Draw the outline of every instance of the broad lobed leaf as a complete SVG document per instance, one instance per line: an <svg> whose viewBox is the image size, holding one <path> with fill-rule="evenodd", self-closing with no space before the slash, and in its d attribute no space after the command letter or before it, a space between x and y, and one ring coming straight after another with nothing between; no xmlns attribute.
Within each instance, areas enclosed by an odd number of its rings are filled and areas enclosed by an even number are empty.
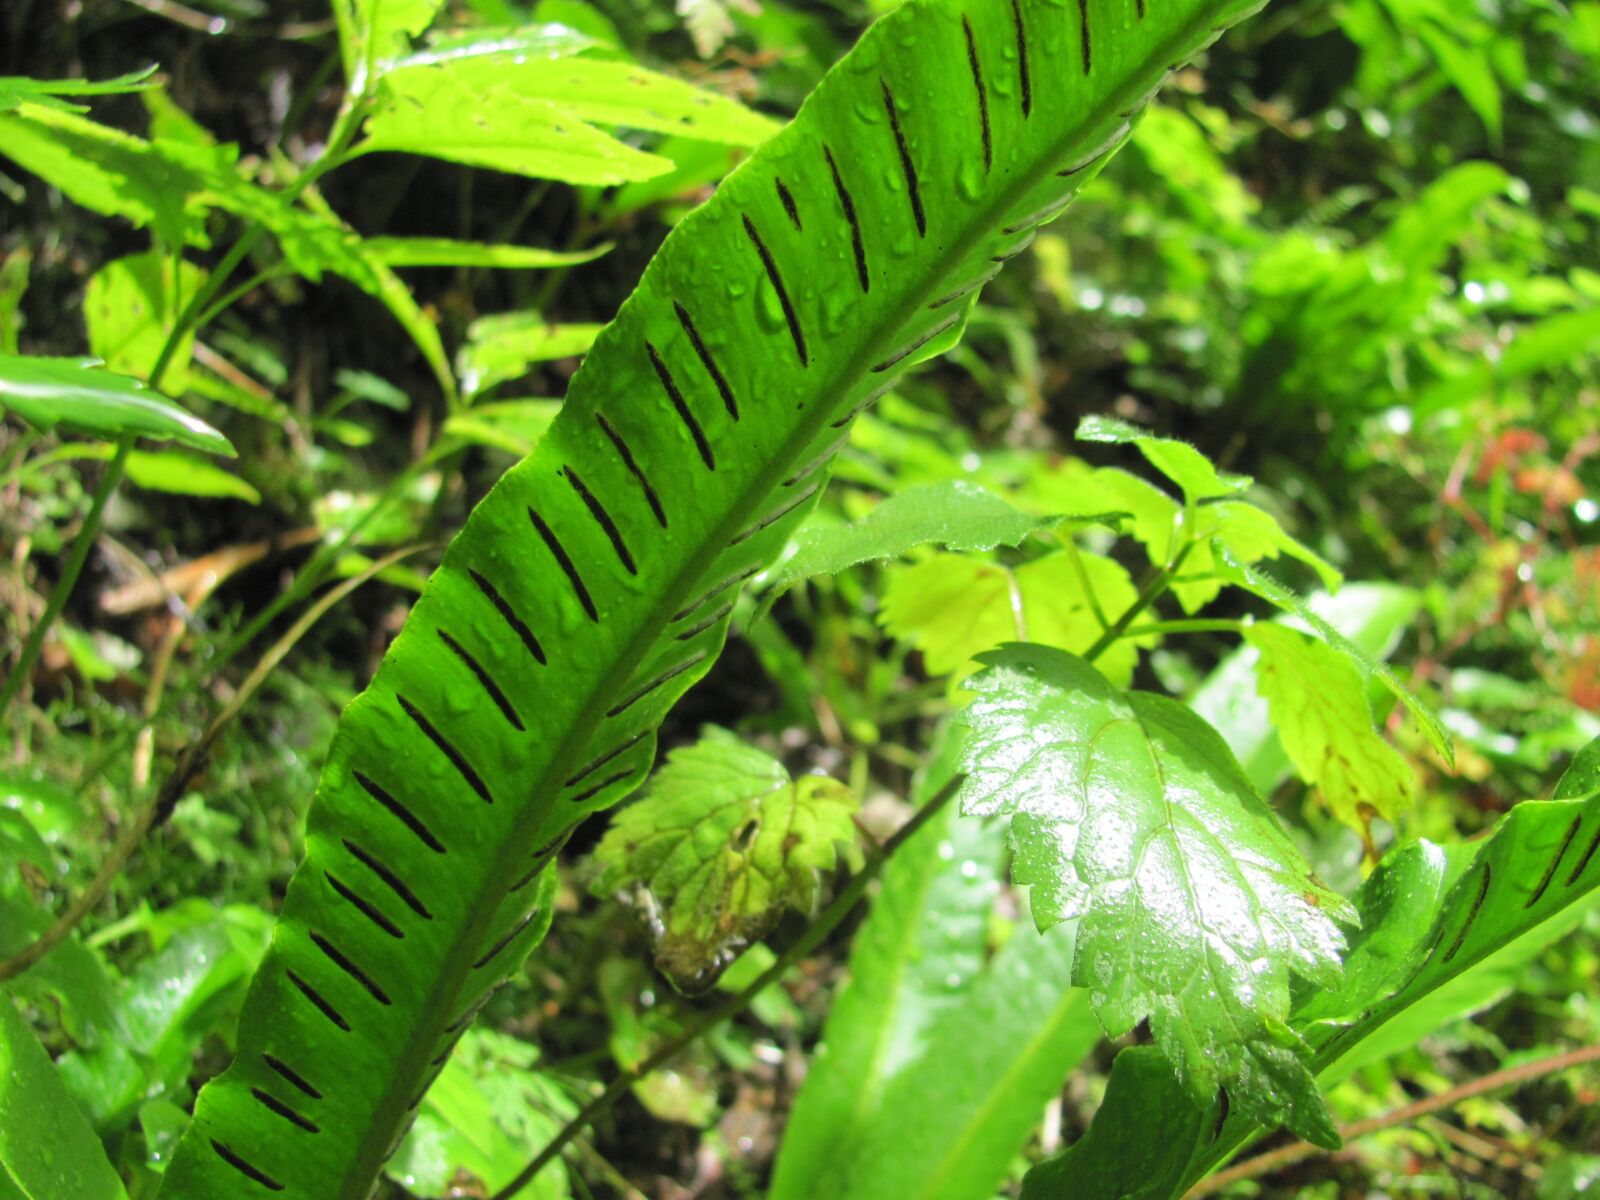
<svg viewBox="0 0 1600 1200"><path fill-rule="evenodd" d="M1487 841L1442 847L1423 841L1390 853L1354 898L1362 923L1347 954L1345 976L1337 986L1306 991L1293 1010L1291 1025L1312 1046L1312 1066L1324 1086L1334 1084L1362 1065L1416 1044L1418 1039L1481 1006L1501 985L1499 975L1567 930L1600 896L1600 740L1579 753L1550 800L1522 802L1503 818ZM1105 1102L1086 1136L1067 1153L1030 1171L1023 1193L1028 1200L1174 1200L1263 1129L1251 1115L1187 1103L1180 1088L1145 1064L1122 1066L1122 1060L1145 1050L1121 1053ZM1146 1121L1115 1121L1133 1106L1169 1117L1165 1131ZM1147 1185L1135 1188L1127 1176L1106 1167L1120 1161L1141 1163Z"/></svg>
<svg viewBox="0 0 1600 1200"><path fill-rule="evenodd" d="M656 964L680 990L703 991L742 950L760 939L788 907L809 913L818 895L818 873L836 866L839 846L854 847L856 836L853 816L860 803L848 787L824 776L791 777L781 763L726 731L710 727L696 743L673 751L642 799L620 812L595 851L596 874L590 889L599 896L618 892L644 912L656 933Z"/></svg>
<svg viewBox="0 0 1600 1200"><path fill-rule="evenodd" d="M1074 981L1090 989L1096 1013L1110 1035L1120 1035L1144 1019L1191 1095L1203 1103L1224 1085L1236 1109L1327 1144L1334 1136L1314 1084L1298 1057L1299 1041L1287 1028L1290 972L1326 987L1336 983L1344 940L1334 921L1352 921L1355 913L1343 898L1323 887L1246 779L1220 737L1182 705L1154 694L1120 692L1083 659L1041 646L1013 646L979 656L987 668L967 683L976 696L962 719L971 732L962 764L968 775L960 793L963 812L974 815L1011 814L1015 881L1033 885L1032 909L1041 929L1065 920L1078 923Z"/></svg>

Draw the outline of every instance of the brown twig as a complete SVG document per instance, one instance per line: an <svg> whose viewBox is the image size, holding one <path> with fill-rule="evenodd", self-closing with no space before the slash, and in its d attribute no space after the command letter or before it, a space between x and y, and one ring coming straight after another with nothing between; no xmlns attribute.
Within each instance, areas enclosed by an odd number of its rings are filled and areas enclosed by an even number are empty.
<svg viewBox="0 0 1600 1200"><path fill-rule="evenodd" d="M1456 1105L1470 1098L1580 1065L1600 1061L1600 1044L1577 1049L1491 1073L1378 1116L1340 1126L1339 1133L1344 1142L1354 1141L1375 1132L1405 1124L1424 1116ZM1186 1193L1185 1200L1193 1200L1216 1193L1232 1183L1275 1172L1326 1152L1307 1142L1294 1142L1238 1163L1199 1182Z"/></svg>

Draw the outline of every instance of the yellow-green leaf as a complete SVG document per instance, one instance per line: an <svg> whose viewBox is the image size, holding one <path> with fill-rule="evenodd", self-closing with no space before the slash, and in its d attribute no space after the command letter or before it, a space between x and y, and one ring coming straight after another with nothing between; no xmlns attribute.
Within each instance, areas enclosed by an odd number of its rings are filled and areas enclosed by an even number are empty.
<svg viewBox="0 0 1600 1200"><path fill-rule="evenodd" d="M787 907L807 912L816 900L819 871L835 867L839 844L854 847L857 797L844 785L821 775L792 779L781 763L725 731L711 727L699 742L673 752L642 800L621 812L594 853L598 872L591 887L596 894L624 893L642 909L657 932L657 965L679 988L698 990L710 984L741 950L758 940Z"/></svg>
<svg viewBox="0 0 1600 1200"><path fill-rule="evenodd" d="M1268 703L1279 738L1303 780L1317 786L1330 811L1345 824L1364 831L1376 815L1392 823L1414 801L1415 775L1406 760L1374 730L1364 679L1351 661L1322 642L1277 623L1252 625L1244 637L1261 652L1257 665L1258 688Z"/></svg>

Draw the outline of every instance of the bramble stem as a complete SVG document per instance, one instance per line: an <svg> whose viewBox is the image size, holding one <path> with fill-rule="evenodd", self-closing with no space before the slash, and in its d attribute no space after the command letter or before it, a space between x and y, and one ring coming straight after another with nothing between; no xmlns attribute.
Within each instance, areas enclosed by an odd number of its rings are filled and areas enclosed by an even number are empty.
<svg viewBox="0 0 1600 1200"><path fill-rule="evenodd" d="M794 963L812 950L837 927L863 897L865 891L894 853L944 807L960 786L964 776L957 776L944 786L898 830L883 845L815 921L774 963L748 986L715 1007L701 1012L676 1036L632 1068L622 1070L603 1091L580 1110L511 1182L494 1194L491 1200L511 1200L571 1143L588 1125L611 1108L633 1085L661 1067L712 1028L742 1011L762 990L780 979Z"/></svg>
<svg viewBox="0 0 1600 1200"><path fill-rule="evenodd" d="M1339 1133L1344 1142L1352 1141L1381 1130L1408 1123L1422 1116L1451 1107L1473 1097L1508 1086L1517 1085L1551 1073L1600 1060L1600 1044L1581 1048L1497 1071L1374 1117L1340 1126ZM1232 1183L1277 1171L1327 1151L1306 1142L1294 1142L1238 1163L1199 1182L1186 1193L1184 1200L1193 1200L1216 1193Z"/></svg>

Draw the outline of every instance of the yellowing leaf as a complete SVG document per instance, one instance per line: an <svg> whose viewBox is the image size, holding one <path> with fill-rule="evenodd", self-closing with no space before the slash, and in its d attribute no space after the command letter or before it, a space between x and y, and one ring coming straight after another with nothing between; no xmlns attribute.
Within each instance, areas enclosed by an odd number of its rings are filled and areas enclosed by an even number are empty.
<svg viewBox="0 0 1600 1200"><path fill-rule="evenodd" d="M883 623L891 634L921 648L930 674L954 673L982 652L1008 642L1028 641L1081 653L1089 649L1105 631L1084 587L1085 578L1107 622L1115 621L1136 599L1137 592L1125 569L1111 559L1079 550L1082 577L1070 551L1057 551L1016 568L960 555L940 553L912 566L892 571L883 600ZM1130 683L1140 648L1157 644L1151 636L1117 640L1096 660L1096 667L1120 686Z"/></svg>
<svg viewBox="0 0 1600 1200"><path fill-rule="evenodd" d="M1349 660L1320 641L1283 626L1263 623L1249 628L1244 637L1261 652L1257 667L1258 689L1267 700L1279 737L1302 779L1318 787L1328 808L1341 821L1364 832L1375 814L1391 822L1414 801L1414 774L1405 759L1374 730L1363 677Z"/></svg>
<svg viewBox="0 0 1600 1200"><path fill-rule="evenodd" d="M698 743L673 751L643 799L620 813L595 852L594 894L626 893L648 915L657 935L657 964L675 985L685 990L703 990L747 946L759 939L786 908L809 910L816 899L819 872L836 866L838 844L854 846L857 799L845 785L818 775L792 780L781 763L725 731L711 727Z"/></svg>

